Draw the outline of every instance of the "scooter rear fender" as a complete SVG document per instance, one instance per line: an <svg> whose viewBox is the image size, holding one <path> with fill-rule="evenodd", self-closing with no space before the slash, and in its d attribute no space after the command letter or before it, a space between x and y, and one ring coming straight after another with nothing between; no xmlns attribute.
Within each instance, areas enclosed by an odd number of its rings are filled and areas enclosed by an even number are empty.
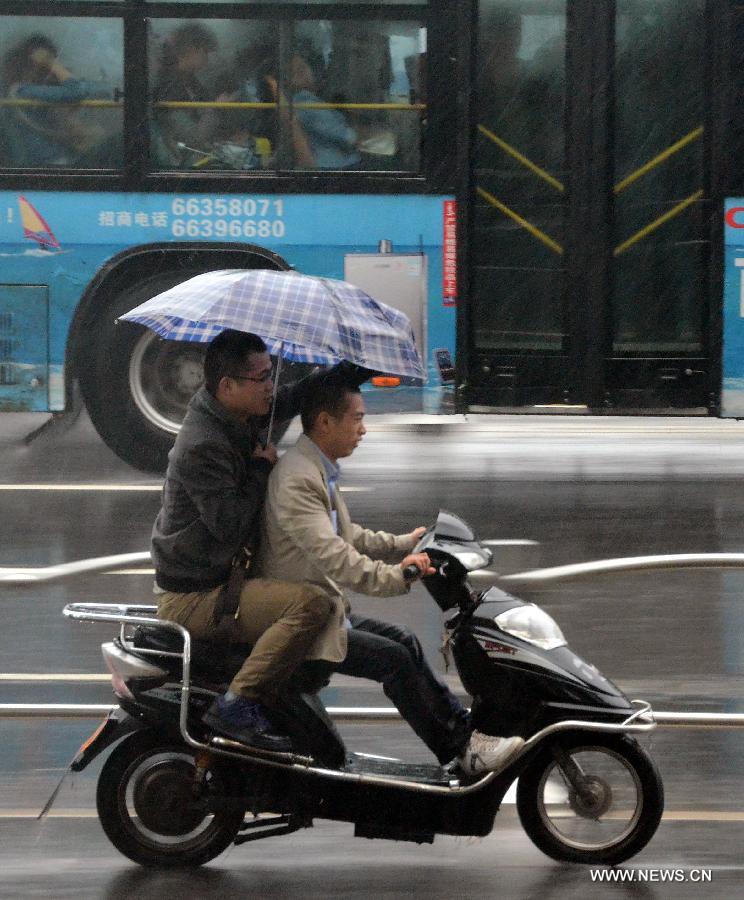
<svg viewBox="0 0 744 900"><path fill-rule="evenodd" d="M69 768L75 773L84 770L96 757L121 738L141 728L142 724L120 708L116 708L109 713L107 717L81 746Z"/></svg>

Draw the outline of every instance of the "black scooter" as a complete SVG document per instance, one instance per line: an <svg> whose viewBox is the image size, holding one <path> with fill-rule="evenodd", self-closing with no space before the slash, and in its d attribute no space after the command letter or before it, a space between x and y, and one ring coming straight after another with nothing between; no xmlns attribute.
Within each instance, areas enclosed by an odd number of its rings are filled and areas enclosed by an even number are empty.
<svg viewBox="0 0 744 900"><path fill-rule="evenodd" d="M656 766L631 735L655 728L649 704L628 700L613 684L569 649L558 626L542 609L495 588L477 594L468 584L467 573L488 565L492 557L463 520L443 511L415 549L429 553L437 572L423 581L442 611L455 611L445 623L445 651L453 656L463 684L471 697L474 727L488 734L521 734L527 742L506 770L469 779L441 767L350 753L316 694L325 677L307 664L275 713L293 741L294 753L273 753L254 749L210 732L200 720L216 693L224 690L250 648L224 648L192 640L183 627L155 619L155 607L70 603L63 614L76 620L121 623L120 637L102 647L119 705L83 745L70 767L78 772L115 742L97 781L97 808L104 831L121 852L143 866L196 866L207 862L230 846L311 827L315 818L353 822L355 836L432 843L436 834L485 836L491 831L497 811L510 785L517 779L516 803L522 825L534 843L554 860L617 865L640 851L655 833L663 811L663 788Z"/></svg>

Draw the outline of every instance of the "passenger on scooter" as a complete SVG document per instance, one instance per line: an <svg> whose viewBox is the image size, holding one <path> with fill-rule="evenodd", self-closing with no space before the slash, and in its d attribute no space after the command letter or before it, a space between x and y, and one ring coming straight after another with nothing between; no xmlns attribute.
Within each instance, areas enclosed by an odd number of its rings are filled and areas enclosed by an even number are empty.
<svg viewBox="0 0 744 900"><path fill-rule="evenodd" d="M168 462L160 512L153 528L152 546L159 617L183 625L194 638L226 643L253 643L253 650L223 696L216 699L203 719L211 728L238 741L279 752L291 749L289 739L274 730L264 705L283 686L303 660L311 644L328 620L331 605L326 594L317 586L302 583L239 577L231 592L227 592L233 564L243 548L252 544L269 475L277 459L276 448L259 444L259 430L266 425L273 397L272 364L264 342L258 336L226 329L208 345L204 365L205 384L192 399ZM300 400L318 377L313 376L278 392L275 416L278 422L297 415Z"/></svg>
<svg viewBox="0 0 744 900"><path fill-rule="evenodd" d="M343 587L372 596L393 596L407 593L410 586L403 571L413 563L423 575L435 572L426 553L410 554L425 528L397 536L383 532L372 532L352 523L337 484L340 476L339 459L350 456L365 434L364 403L358 386L330 371L315 390L306 394L301 407L303 434L275 467L270 477L264 510L259 569L263 576L316 585L332 595L336 608L308 654L308 658L330 661L335 672L380 681L387 696L443 766L457 759L460 768L468 774L502 769L524 742L520 737L493 737L472 730L467 711L431 669L415 636L409 629L351 613Z"/></svg>

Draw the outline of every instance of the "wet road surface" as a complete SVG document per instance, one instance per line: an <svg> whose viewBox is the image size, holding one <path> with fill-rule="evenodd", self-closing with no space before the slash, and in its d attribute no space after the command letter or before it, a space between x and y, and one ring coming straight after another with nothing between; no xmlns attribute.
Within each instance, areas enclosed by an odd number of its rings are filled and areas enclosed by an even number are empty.
<svg viewBox="0 0 744 900"><path fill-rule="evenodd" d="M4 720L0 720L0 896L102 897L237 896L278 897L401 897L409 894L438 897L691 896L731 897L744 883L744 731L659 729L643 742L659 764L666 786L667 814L655 839L631 864L634 870L679 869L688 880L696 869L712 869L712 883L597 885L586 869L552 863L529 843L510 804L499 815L493 834L480 841L438 838L432 847L353 839L351 826L319 821L314 829L232 850L195 875L145 873L119 855L106 841L94 816L94 770L65 783L51 817L39 825L33 819L94 721ZM532 539L537 545L495 548L497 567L503 572L600 558L657 553L736 551L744 550L744 425L705 419L564 419L478 418L442 429L435 420L413 431L398 420L371 420L367 439L343 468L348 503L356 519L372 527L401 532L431 520L442 506L466 516L482 538ZM596 578L532 591L528 596L555 616L573 649L629 692L663 709L744 712L744 571L686 571ZM41 566L86 557L145 550L158 504L159 479L127 467L102 446L84 416L68 430L54 428L27 446L21 438L42 421L38 416L7 415L0 423L0 566ZM102 672L99 644L113 635L107 626L76 625L60 618L61 607L69 601L152 602L150 574L130 572L89 576L64 584L2 589L0 596L0 702L111 703L112 695ZM405 600L354 599L357 611L412 625L436 663L442 616L421 587ZM428 753L404 725L348 725L343 730L351 749L421 760ZM323 696L328 705L388 705L375 686L337 677Z"/></svg>

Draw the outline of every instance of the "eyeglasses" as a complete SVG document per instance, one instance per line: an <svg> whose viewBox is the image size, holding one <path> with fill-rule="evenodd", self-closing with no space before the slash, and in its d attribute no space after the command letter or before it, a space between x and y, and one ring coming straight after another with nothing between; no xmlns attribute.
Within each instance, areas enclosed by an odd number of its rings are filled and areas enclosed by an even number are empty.
<svg viewBox="0 0 744 900"><path fill-rule="evenodd" d="M256 377L244 375L238 375L236 374L228 376L239 380L247 380L259 384L265 384L273 380L274 376L274 369L270 370L264 375L260 377Z"/></svg>

